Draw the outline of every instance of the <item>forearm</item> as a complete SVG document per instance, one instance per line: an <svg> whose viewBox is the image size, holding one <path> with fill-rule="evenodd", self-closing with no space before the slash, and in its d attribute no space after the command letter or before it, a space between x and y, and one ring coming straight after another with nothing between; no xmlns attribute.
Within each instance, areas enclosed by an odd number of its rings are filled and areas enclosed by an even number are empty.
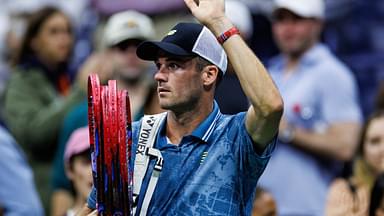
<svg viewBox="0 0 384 216"><path fill-rule="evenodd" d="M349 160L353 157L357 144L359 131L359 125L355 123L342 123L342 125L335 126L331 126L328 130L323 133L321 133L310 131L300 128L295 128L292 142L292 145L296 146L305 150L323 157L344 161Z"/></svg>
<svg viewBox="0 0 384 216"><path fill-rule="evenodd" d="M277 89L268 73L263 65L253 52L239 35L235 34L230 37L223 43L223 47L234 70L238 77L244 92L250 101L256 113L256 115L264 117L268 116L277 110L282 112L282 99ZM196 18L211 30L216 37L229 30L233 25L224 12L224 0L201 0L197 1L189 0L184 0Z"/></svg>
<svg viewBox="0 0 384 216"><path fill-rule="evenodd" d="M247 124L247 128L251 135L254 141L263 144L267 144L276 133L280 118L281 117L283 104L282 99L274 83L263 65L250 48L246 44L239 35L232 35L223 45L232 66L238 77L243 90L250 102L251 106L248 112ZM214 33L217 36L234 26L225 18L223 18L210 25L209 27Z"/></svg>
<svg viewBox="0 0 384 216"><path fill-rule="evenodd" d="M246 117L246 128L255 144L260 144L263 148L276 134L283 108L283 103L280 95L271 78L260 61L242 39L238 34L232 36L224 42L223 47L240 81L242 87L251 104ZM191 0L184 0L194 16L203 24L209 28L216 37L229 30L233 25L224 13L224 0L201 0L197 1Z"/></svg>

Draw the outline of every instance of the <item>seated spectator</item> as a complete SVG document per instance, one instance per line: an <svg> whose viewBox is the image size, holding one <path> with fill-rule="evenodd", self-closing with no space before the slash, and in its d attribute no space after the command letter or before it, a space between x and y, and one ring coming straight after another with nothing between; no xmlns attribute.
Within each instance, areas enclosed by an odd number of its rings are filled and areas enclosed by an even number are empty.
<svg viewBox="0 0 384 216"><path fill-rule="evenodd" d="M361 137L359 146L355 158L351 174L344 178L339 178L334 180L330 188L327 200L326 209L326 216L347 215L351 216L358 215L368 215L369 194L374 181L380 173L384 171L384 132L384 111L379 111L371 116L364 126Z"/></svg>
<svg viewBox="0 0 384 216"><path fill-rule="evenodd" d="M384 216L384 173L383 173L379 175L377 179L376 179L371 192L369 210L369 216Z"/></svg>
<svg viewBox="0 0 384 216"><path fill-rule="evenodd" d="M3 126L0 126L0 215L10 216L13 215L21 215L42 216L44 213L38 194L36 190L32 171L29 166L24 154L14 139Z"/></svg>
<svg viewBox="0 0 384 216"><path fill-rule="evenodd" d="M66 146L64 157L65 168L67 177L69 178L74 188L74 194L75 196L74 203L71 208L67 212L67 216L72 216L76 214L84 205L91 190L92 186L92 173L90 153L89 132L88 127L83 127L78 129L73 132Z"/></svg>

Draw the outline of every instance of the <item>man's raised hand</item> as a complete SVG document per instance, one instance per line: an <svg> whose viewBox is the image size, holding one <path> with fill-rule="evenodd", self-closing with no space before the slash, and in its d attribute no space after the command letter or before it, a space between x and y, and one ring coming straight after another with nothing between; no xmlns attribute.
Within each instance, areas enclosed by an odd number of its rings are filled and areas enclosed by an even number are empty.
<svg viewBox="0 0 384 216"><path fill-rule="evenodd" d="M205 25L209 27L216 24L216 22L221 22L221 20L225 17L224 4L224 0L184 0L184 1L191 12L198 21Z"/></svg>

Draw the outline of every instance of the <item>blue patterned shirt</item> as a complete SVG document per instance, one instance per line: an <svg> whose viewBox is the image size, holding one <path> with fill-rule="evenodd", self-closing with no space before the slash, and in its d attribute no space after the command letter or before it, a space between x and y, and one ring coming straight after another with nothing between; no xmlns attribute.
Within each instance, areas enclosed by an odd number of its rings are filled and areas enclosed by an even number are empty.
<svg viewBox="0 0 384 216"><path fill-rule="evenodd" d="M158 134L155 147L160 150L164 159L164 165L148 210L148 215L250 215L257 181L264 170L274 147L275 139L260 156L255 153L252 140L245 128L245 112L234 115L222 115L215 101L213 112L189 135L184 136L179 145L168 144L165 132L165 120L161 125ZM154 166L154 160L148 169L141 191L145 190ZM141 121L133 125L133 143L136 144ZM95 192L89 199L89 207L95 207ZM138 202L140 208L143 197Z"/></svg>

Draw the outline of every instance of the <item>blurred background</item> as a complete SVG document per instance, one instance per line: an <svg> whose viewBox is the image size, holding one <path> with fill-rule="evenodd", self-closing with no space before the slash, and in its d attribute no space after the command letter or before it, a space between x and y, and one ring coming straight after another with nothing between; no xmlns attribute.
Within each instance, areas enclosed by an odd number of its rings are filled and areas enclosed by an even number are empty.
<svg viewBox="0 0 384 216"><path fill-rule="evenodd" d="M28 24L37 11L48 6L53 6L63 12L69 19L73 41L73 46L67 60L65 73L71 86L77 84L77 78L90 56L105 49L104 38L104 31L107 20L114 14L128 10L135 10L148 16L153 20L154 39L161 39L174 24L181 21L194 21L182 0L45 0L0 0L0 92L2 100L0 101L1 119L4 130L11 136L0 140L4 142L11 142L12 154L16 154L14 158L16 165L10 165L13 161L5 162L0 167L0 179L13 178L1 169L9 171L17 167L24 167L19 170L30 170L30 177L20 176L27 182L31 182L32 194L37 193L30 199L40 199L41 203L32 202L25 204L36 207L35 213L22 214L18 215L63 215L53 210L55 205L51 195L54 190L51 181L52 166L58 146L59 139L65 115L71 110L66 108L61 117L53 120L58 121L55 139L49 147L51 150L43 154L51 154L42 162L49 165L44 168L45 175L36 174L36 165L33 153L29 153L30 148L25 145L29 140L24 140L19 136L25 136L14 132L13 126L8 125L5 119L9 119L13 112L3 112L4 108L5 95L15 67L14 60L19 54ZM382 101L384 88L384 0L326 0L325 21L321 39L340 60L350 68L358 84L358 100L365 120ZM265 64L279 52L272 35L272 23L271 19L274 6L273 0L238 0L248 7L251 15L251 34L247 40L250 47ZM12 205L6 201L9 195L22 196L25 189L20 188L14 193L5 184L0 184L0 214L7 215ZM9 151L0 151L0 159ZM154 68L149 65L149 74L154 73ZM101 63L106 62L107 58L101 58ZM43 180L36 180L40 176L44 176ZM35 133L25 131L21 134ZM64 97L63 95L58 94L57 97ZM33 112L25 115L34 115Z"/></svg>

